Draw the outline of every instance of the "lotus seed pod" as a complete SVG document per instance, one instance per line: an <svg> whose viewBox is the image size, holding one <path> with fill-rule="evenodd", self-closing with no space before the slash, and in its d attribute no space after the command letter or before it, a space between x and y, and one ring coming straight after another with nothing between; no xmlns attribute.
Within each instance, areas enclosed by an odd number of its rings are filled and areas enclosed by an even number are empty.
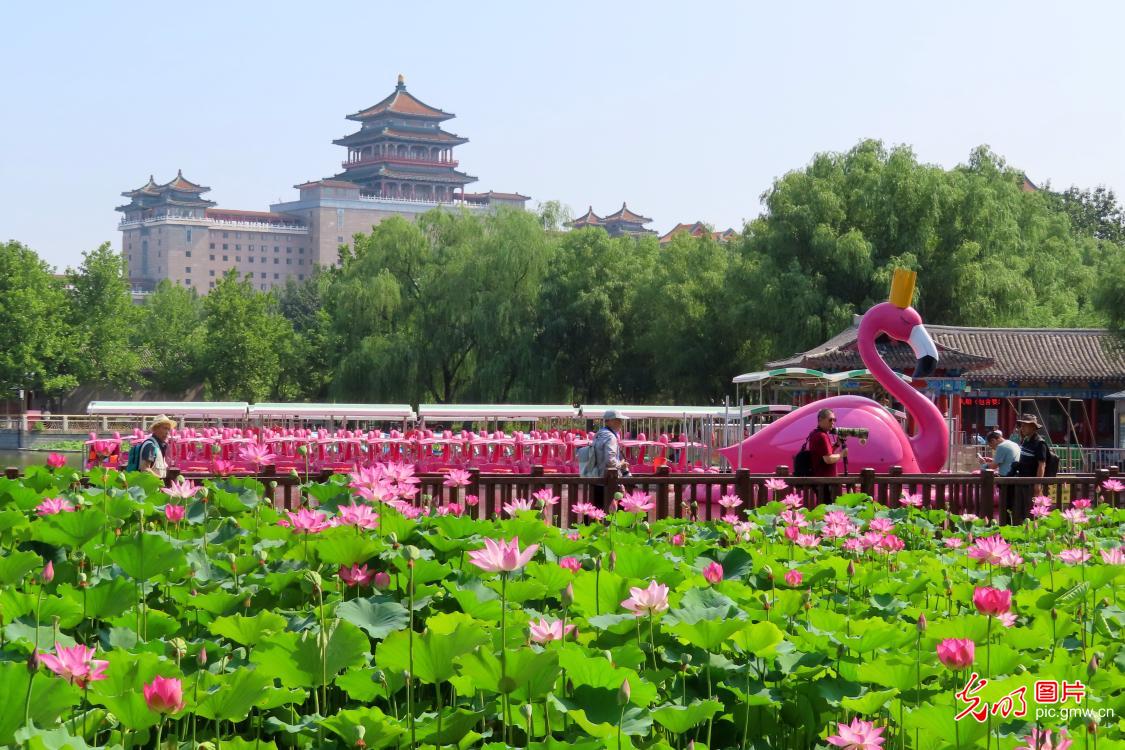
<svg viewBox="0 0 1125 750"><path fill-rule="evenodd" d="M533 715L533 708L530 703L526 703L520 707L520 712L522 716L526 719L531 719Z"/></svg>
<svg viewBox="0 0 1125 750"><path fill-rule="evenodd" d="M413 545L407 545L405 548L405 552L410 560L415 560L420 559L421 555L419 548Z"/></svg>

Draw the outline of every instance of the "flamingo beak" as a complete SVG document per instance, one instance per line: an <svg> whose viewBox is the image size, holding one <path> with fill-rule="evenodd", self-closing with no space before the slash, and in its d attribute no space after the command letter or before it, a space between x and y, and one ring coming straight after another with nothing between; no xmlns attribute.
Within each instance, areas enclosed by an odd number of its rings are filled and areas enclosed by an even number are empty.
<svg viewBox="0 0 1125 750"><path fill-rule="evenodd" d="M917 325L912 329L908 341L917 359L917 365L912 377L917 378L924 378L934 372L939 358L935 343L923 325Z"/></svg>

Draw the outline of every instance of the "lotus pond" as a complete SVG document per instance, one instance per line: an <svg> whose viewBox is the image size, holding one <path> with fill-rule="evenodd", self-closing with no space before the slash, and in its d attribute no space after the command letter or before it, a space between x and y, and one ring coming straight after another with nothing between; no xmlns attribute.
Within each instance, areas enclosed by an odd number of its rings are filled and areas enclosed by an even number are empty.
<svg viewBox="0 0 1125 750"><path fill-rule="evenodd" d="M544 523L537 508L559 500L542 491L494 521L471 518L472 495L439 507L419 494L409 468L388 466L303 486L304 509L284 512L265 499L270 488L248 478L164 485L153 476L96 470L81 478L67 468L31 467L23 479L0 481L0 745L39 748L133 747L224 748L706 748L1044 748L1125 747L1125 656L1120 588L1125 555L1122 489L1114 480L1064 509L1040 500L1035 520L1014 528L918 508L909 494L885 508L858 494L810 510L779 486L773 503L751 511L724 497L725 520L709 524L678 518L649 523L643 493L621 498L607 515L589 508L586 523L567 530Z"/></svg>

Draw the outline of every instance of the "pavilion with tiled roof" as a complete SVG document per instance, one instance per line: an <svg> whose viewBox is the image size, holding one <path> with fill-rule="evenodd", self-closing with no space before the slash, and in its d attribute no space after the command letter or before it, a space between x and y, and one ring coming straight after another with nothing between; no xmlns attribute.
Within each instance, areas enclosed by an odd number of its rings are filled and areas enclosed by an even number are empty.
<svg viewBox="0 0 1125 750"><path fill-rule="evenodd" d="M452 202L458 190L478 179L457 169L458 161L452 158L452 149L468 140L442 129L439 124L455 116L426 104L407 91L404 79L400 74L394 91L376 104L350 115L346 119L362 123L361 129L332 143L348 148L348 158L342 164L344 170L335 177L358 185L365 196L434 202Z"/></svg>
<svg viewBox="0 0 1125 750"><path fill-rule="evenodd" d="M587 212L581 216L574 219L566 224L567 226L574 229L579 229L587 227L604 227L604 220L594 212L591 205Z"/></svg>
<svg viewBox="0 0 1125 750"><path fill-rule="evenodd" d="M591 206L584 215L573 220L566 225L571 228L576 229L595 226L603 228L611 236L655 236L656 232L642 225L652 222L651 218L642 216L628 209L627 205L623 202L621 209L612 214L602 217L594 213Z"/></svg>
<svg viewBox="0 0 1125 750"><path fill-rule="evenodd" d="M1009 433L1019 413L1036 413L1057 443L1069 440L1086 445L1107 445L1113 438L1113 406L1108 396L1125 387L1125 348L1111 332L1102 329L988 328L926 324L939 352L939 378L931 378L935 392L940 391L943 412L948 406L966 429L996 425ZM807 351L765 364L767 368L803 367L829 371L840 371L864 367L857 348L858 315L852 326L826 342ZM883 337L876 343L881 354L893 369L908 374L916 360L908 344Z"/></svg>
<svg viewBox="0 0 1125 750"><path fill-rule="evenodd" d="M693 237L700 237L709 235L717 242L727 242L737 235L732 228L722 231L714 231L707 225L699 220L691 224L679 223L665 234L660 237L659 241L661 245L668 244L678 235L685 233Z"/></svg>
<svg viewBox="0 0 1125 750"><path fill-rule="evenodd" d="M135 190L123 192L122 196L130 199L129 203L115 208L125 215L124 221L137 221L159 216L173 216L189 218L202 218L206 209L217 204L213 201L202 198L203 193L208 192L210 188L192 182L183 177L182 170L178 170L175 178L163 184L157 184L151 174L146 184Z"/></svg>

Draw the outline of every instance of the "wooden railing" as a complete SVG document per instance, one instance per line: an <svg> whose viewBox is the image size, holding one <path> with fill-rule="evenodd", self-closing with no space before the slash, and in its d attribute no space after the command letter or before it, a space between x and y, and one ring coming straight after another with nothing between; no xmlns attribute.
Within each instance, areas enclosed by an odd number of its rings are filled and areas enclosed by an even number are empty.
<svg viewBox="0 0 1125 750"><path fill-rule="evenodd" d="M832 497L847 492L864 492L881 504L894 506L905 491L922 495L924 508L995 519L1003 523L1011 522L1005 488L1041 485L1043 493L1053 498L1057 508L1078 497L1099 501L1103 482L1120 474L1116 466L1089 474L1069 474L1043 478L1001 478L989 469L978 474L942 474L908 475L895 468L883 475L867 468L854 475L829 478L789 477L787 467L780 467L775 475L750 474L746 469L730 473L671 474L665 466L652 475L620 476L612 469L604 482L606 497L612 499L616 492L642 491L654 497L655 507L649 513L650 521L668 517L691 518L702 521L718 520L725 511L716 501L723 495L737 495L741 502L739 509L754 509L793 491L802 495L806 509L818 506L821 488L827 486ZM547 488L559 501L543 510L546 521L567 527L581 521L573 508L581 502L593 502L593 488L604 481L571 475L545 473L542 466L535 466L529 474L483 474L475 469L469 470L469 484L460 488L446 487L444 474L419 474L419 490L415 503L433 508L452 502L462 503L466 514L483 519L504 516L504 505ZM300 487L306 481L327 481L332 473L327 470L307 475L281 474L266 466L263 472L251 477L267 485L277 507L296 510L303 503ZM768 490L766 480L783 478L789 487L776 493ZM22 470L9 467L4 475L19 479ZM220 479L212 475L188 474L191 480ZM479 499L473 507L464 503L467 494ZM1121 492L1113 498L1119 508L1125 501ZM167 482L175 481L180 472L171 469Z"/></svg>

